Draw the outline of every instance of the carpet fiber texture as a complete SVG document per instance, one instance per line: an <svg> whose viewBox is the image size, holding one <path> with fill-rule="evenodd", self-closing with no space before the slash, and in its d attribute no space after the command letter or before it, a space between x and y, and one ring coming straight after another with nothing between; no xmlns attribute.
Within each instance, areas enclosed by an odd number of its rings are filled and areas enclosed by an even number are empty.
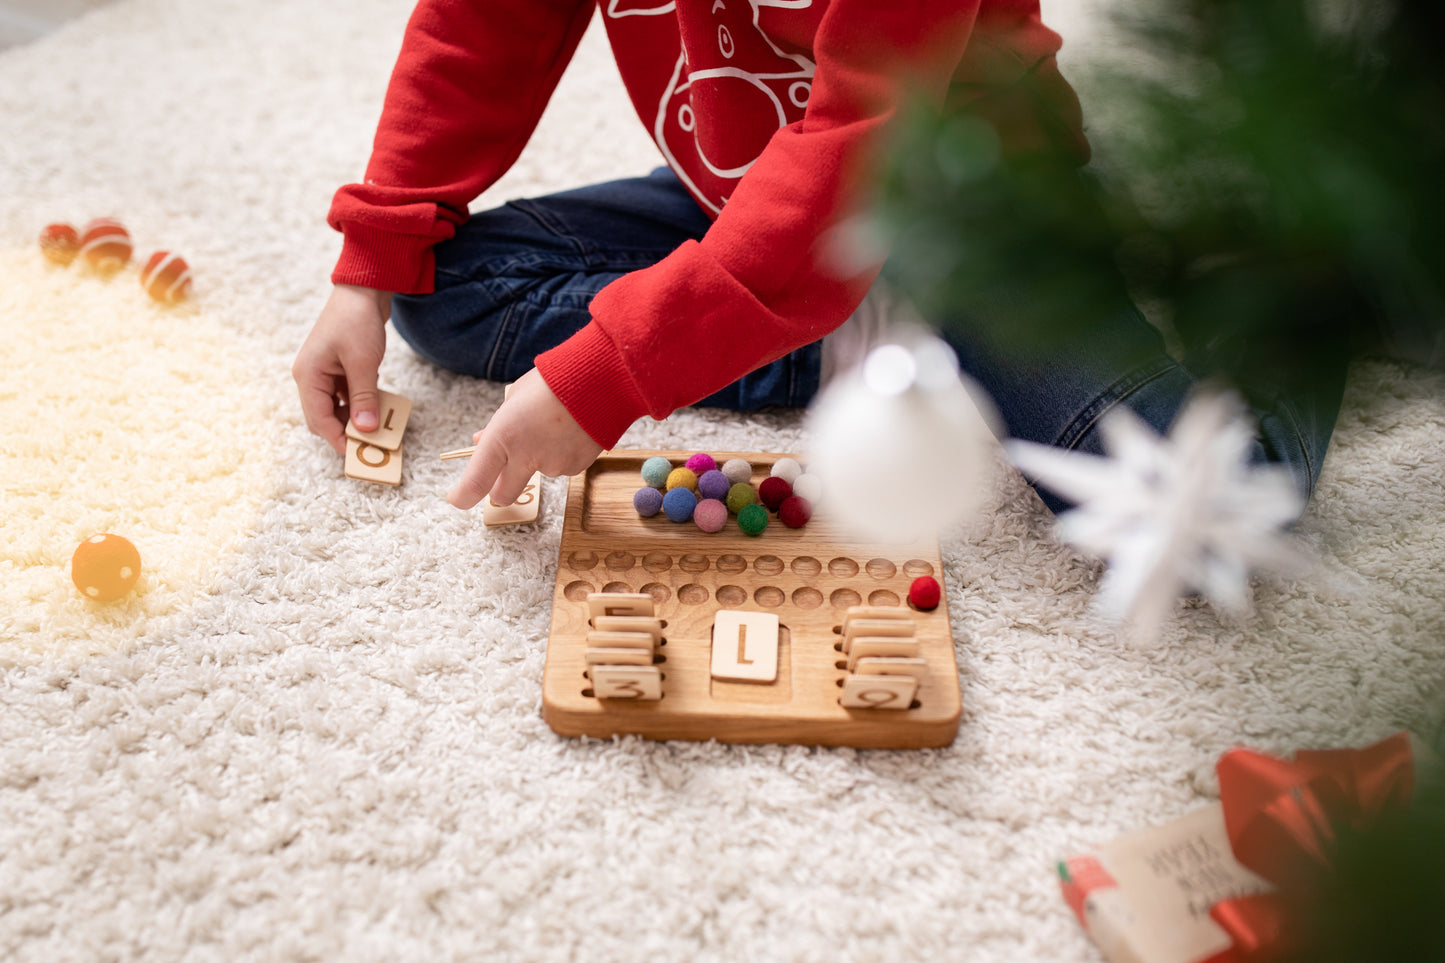
<svg viewBox="0 0 1445 963"><path fill-rule="evenodd" d="M1299 530L1320 561L1304 579L1259 584L1254 615L1234 622L1186 603L1154 648L1123 646L1089 616L1101 567L1051 540L1048 514L1016 474L1001 468L979 523L943 538L942 555L965 711L958 739L946 750L899 752L563 739L540 719L541 681L566 481L548 480L537 527L492 531L442 501L460 466L430 456L465 444L501 400L501 387L439 372L394 341L382 384L414 399L405 483L394 490L344 479L336 454L303 429L289 363L324 300L339 240L323 222L332 191L360 175L409 6L408 0L124 0L0 57L0 584L0 956L14 960L129 959L859 960L1090 961L1099 959L1058 896L1054 860L1208 803L1217 793L1212 762L1237 742L1272 751L1366 743L1404 727L1432 737L1445 701L1445 404L1438 377L1384 362L1357 365L1318 493ZM594 25L518 167L479 204L644 172L658 164ZM141 253L168 247L191 261L196 298L179 311L150 306L129 273L106 280L42 261L33 240L45 223L109 215L129 225ZM800 414L687 411L630 429L623 447L777 451L805 448ZM126 533L146 555L141 592L111 609L82 602L67 585L69 551L96 530ZM1083 8L1059 1L1044 8L1068 31L1088 27Z"/></svg>

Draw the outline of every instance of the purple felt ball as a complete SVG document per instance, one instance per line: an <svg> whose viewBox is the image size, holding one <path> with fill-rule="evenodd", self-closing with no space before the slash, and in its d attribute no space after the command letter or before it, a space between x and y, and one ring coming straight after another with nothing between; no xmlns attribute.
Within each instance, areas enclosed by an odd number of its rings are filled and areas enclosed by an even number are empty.
<svg viewBox="0 0 1445 963"><path fill-rule="evenodd" d="M705 499L698 502L693 513L693 519L699 529L708 533L713 533L721 530L727 522L729 515L726 505L721 501L714 499Z"/></svg>
<svg viewBox="0 0 1445 963"><path fill-rule="evenodd" d="M658 489L651 487L642 487L635 494L633 498L633 506L641 517L654 517L662 508L664 499L663 493Z"/></svg>
<svg viewBox="0 0 1445 963"><path fill-rule="evenodd" d="M706 472L717 469L717 463L711 455L704 452L698 452L689 457L685 462L685 466L696 474L701 475Z"/></svg>
<svg viewBox="0 0 1445 963"><path fill-rule="evenodd" d="M686 522L692 518L697 502L696 497L690 489L684 487L669 490L663 498L663 511L672 522Z"/></svg>
<svg viewBox="0 0 1445 963"><path fill-rule="evenodd" d="M705 472L698 479L697 488L700 498L722 500L726 499L731 483L727 476L720 470L713 469Z"/></svg>

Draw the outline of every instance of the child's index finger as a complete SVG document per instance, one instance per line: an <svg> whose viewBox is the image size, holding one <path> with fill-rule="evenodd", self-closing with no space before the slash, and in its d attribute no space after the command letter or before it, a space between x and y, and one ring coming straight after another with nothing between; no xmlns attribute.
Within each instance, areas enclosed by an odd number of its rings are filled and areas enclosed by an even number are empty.
<svg viewBox="0 0 1445 963"><path fill-rule="evenodd" d="M484 432L458 483L447 495L448 502L459 509L468 510L474 507L487 495L506 464L506 454L497 444L489 443Z"/></svg>

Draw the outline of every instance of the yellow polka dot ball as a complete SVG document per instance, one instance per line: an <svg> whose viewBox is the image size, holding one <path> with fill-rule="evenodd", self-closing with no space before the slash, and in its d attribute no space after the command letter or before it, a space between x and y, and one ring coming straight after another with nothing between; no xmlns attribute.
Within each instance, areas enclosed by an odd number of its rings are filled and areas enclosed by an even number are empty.
<svg viewBox="0 0 1445 963"><path fill-rule="evenodd" d="M137 583L141 569L141 557L133 543L119 535L103 533L90 536L79 545L72 556L71 572L73 581L83 596L93 601L106 602L117 600L131 591Z"/></svg>

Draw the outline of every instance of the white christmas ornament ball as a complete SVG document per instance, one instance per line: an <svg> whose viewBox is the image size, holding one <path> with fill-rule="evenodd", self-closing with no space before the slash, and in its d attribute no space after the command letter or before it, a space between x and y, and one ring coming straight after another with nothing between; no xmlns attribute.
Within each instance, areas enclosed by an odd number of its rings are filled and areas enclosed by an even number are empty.
<svg viewBox="0 0 1445 963"><path fill-rule="evenodd" d="M821 480L814 472L808 472L799 476L792 482L793 494L803 497L811 503L816 505L821 500L823 493L823 485Z"/></svg>
<svg viewBox="0 0 1445 963"><path fill-rule="evenodd" d="M834 379L816 399L807 417L811 454L808 475L815 475L828 494L831 516L858 536L883 541L910 540L941 532L975 514L989 491L995 444L991 403L979 388L966 385L951 347L930 333L920 330L901 333L898 342L874 348L859 366Z"/></svg>

